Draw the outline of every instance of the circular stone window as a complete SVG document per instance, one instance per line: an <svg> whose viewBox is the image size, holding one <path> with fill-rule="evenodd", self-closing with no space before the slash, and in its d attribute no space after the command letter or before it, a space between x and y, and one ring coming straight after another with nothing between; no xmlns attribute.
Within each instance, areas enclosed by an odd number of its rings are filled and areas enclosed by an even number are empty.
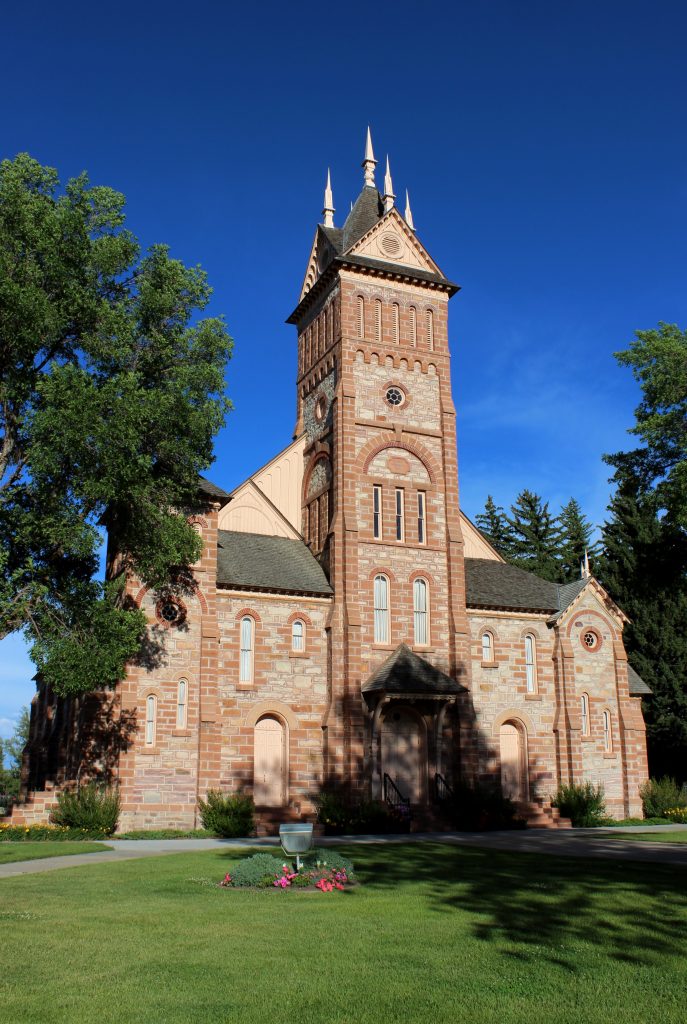
<svg viewBox="0 0 687 1024"><path fill-rule="evenodd" d="M156 614L159 621L166 626L175 626L181 624L185 618L186 611L183 605L175 599L170 597L164 597L156 604Z"/></svg>
<svg viewBox="0 0 687 1024"><path fill-rule="evenodd" d="M597 650L601 642L599 634L594 630L586 628L581 635L581 639L583 644L586 649L592 651Z"/></svg>
<svg viewBox="0 0 687 1024"><path fill-rule="evenodd" d="M324 396L320 395L317 399L315 405L315 417L318 422L320 422L324 419L327 409L327 404Z"/></svg>
<svg viewBox="0 0 687 1024"><path fill-rule="evenodd" d="M386 390L385 399L388 404L393 407L399 407L403 405L405 401L405 394L399 387L391 386Z"/></svg>

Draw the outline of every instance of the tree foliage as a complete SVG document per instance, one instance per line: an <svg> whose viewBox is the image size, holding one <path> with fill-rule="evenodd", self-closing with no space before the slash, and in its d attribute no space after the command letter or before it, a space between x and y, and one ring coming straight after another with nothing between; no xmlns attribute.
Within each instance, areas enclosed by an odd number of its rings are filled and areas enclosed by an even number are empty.
<svg viewBox="0 0 687 1024"><path fill-rule="evenodd" d="M592 568L600 546L592 541L593 527L583 512L576 498L571 498L562 508L558 518L560 533L558 553L558 577L561 582L567 583L579 578L582 563L588 555Z"/></svg>
<svg viewBox="0 0 687 1024"><path fill-rule="evenodd" d="M124 222L124 197L112 189L90 185L85 173L60 188L57 173L24 154L0 166L0 636L23 628L43 679L63 694L115 683L141 643L144 616L121 600L123 579L130 571L156 590L187 587L200 542L183 512L197 501L198 474L212 462L212 442L230 405L224 395L224 373L232 344L221 318L196 319L212 293L202 270L172 259L166 246L156 245L144 253ZM98 579L103 527L109 535L109 582Z"/></svg>
<svg viewBox="0 0 687 1024"><path fill-rule="evenodd" d="M510 552L512 541L512 532L502 507L495 504L492 496L488 494L484 511L476 516L476 524L492 545L505 557L507 552Z"/></svg>
<svg viewBox="0 0 687 1024"><path fill-rule="evenodd" d="M561 532L554 516L550 513L548 502L543 502L541 497L535 493L525 489L518 496L511 508L511 515L506 518L511 531L511 541L508 561L545 579L556 581L558 577L559 547Z"/></svg>
<svg viewBox="0 0 687 1024"><path fill-rule="evenodd" d="M23 707L16 722L12 736L4 739L0 737L0 793L16 796L19 791L23 751L28 741L30 721L29 708Z"/></svg>

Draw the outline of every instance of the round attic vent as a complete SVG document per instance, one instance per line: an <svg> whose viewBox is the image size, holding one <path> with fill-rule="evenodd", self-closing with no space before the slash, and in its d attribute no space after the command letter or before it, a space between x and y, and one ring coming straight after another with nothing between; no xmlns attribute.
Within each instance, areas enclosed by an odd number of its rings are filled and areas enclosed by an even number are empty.
<svg viewBox="0 0 687 1024"><path fill-rule="evenodd" d="M395 256L399 254L401 250L401 243L396 235L386 234L381 237L381 246L386 255Z"/></svg>

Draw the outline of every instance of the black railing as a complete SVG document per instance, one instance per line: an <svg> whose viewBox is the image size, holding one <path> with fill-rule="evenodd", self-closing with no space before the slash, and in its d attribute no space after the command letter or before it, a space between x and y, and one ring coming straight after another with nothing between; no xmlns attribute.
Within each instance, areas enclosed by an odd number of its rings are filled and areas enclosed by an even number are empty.
<svg viewBox="0 0 687 1024"><path fill-rule="evenodd" d="M403 820L409 820L411 815L410 800L402 794L394 782L388 774L384 772L383 781L383 793L385 801L391 810Z"/></svg>
<svg viewBox="0 0 687 1024"><path fill-rule="evenodd" d="M453 790L446 780L438 771L435 775L435 796L438 803L443 803L452 800L454 796Z"/></svg>

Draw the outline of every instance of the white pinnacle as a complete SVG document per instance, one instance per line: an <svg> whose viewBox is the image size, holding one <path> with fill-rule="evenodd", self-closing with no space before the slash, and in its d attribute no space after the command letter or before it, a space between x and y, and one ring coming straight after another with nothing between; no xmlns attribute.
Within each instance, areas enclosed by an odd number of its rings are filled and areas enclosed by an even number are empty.
<svg viewBox="0 0 687 1024"><path fill-rule="evenodd" d="M387 154L386 165L386 170L384 182L384 193L383 200L385 213L389 211L394 205L395 196L393 192L393 187L388 156Z"/></svg>
<svg viewBox="0 0 687 1024"><path fill-rule="evenodd" d="M324 221L324 226L333 228L334 224L333 216L335 211L333 204L333 196L331 186L330 170L328 168L326 185L324 193L324 207L323 211Z"/></svg>
<svg viewBox="0 0 687 1024"><path fill-rule="evenodd" d="M370 129L368 125L364 160L362 164L364 171L364 182L365 186L376 187L374 175L377 162L374 156L372 145Z"/></svg>
<svg viewBox="0 0 687 1024"><path fill-rule="evenodd" d="M408 190L406 188L406 203L404 216L407 224L409 228L413 231L415 230L414 225L412 213L410 205Z"/></svg>

